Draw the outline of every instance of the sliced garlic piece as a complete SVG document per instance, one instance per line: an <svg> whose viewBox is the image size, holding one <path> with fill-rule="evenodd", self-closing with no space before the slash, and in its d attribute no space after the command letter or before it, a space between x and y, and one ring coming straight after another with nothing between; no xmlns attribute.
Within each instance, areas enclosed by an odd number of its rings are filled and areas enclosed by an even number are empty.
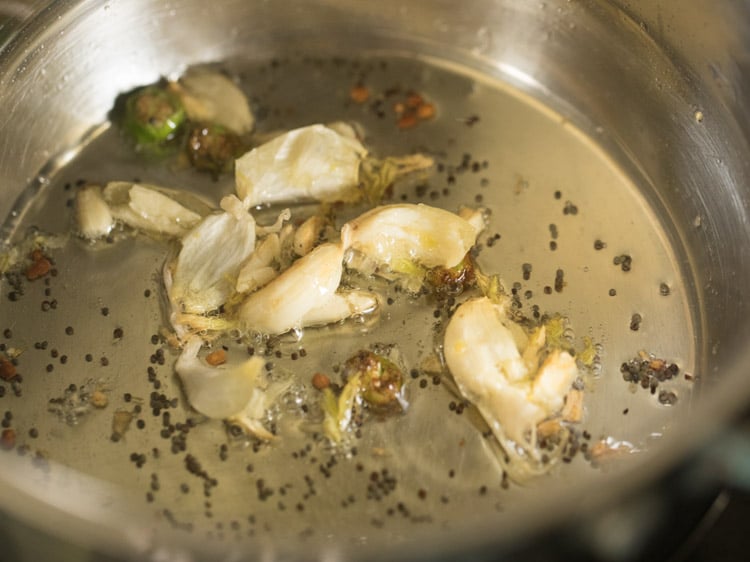
<svg viewBox="0 0 750 562"><path fill-rule="evenodd" d="M167 193L172 191L144 184L117 181L108 183L103 191L103 198L108 204L113 217L131 227L147 233L179 237L185 234L202 220L201 214L183 205ZM205 204L196 200L196 205L205 208Z"/></svg>
<svg viewBox="0 0 750 562"><path fill-rule="evenodd" d="M102 190L100 186L94 185L89 185L81 189L76 193L75 212L78 233L83 237L89 240L94 240L108 235L116 223L109 208L102 195Z"/></svg>

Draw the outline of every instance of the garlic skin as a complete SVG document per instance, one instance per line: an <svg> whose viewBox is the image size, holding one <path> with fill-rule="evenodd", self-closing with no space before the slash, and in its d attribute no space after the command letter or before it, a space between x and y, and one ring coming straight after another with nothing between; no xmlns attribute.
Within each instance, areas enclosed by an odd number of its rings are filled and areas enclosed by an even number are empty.
<svg viewBox="0 0 750 562"><path fill-rule="evenodd" d="M170 84L171 88L180 98L189 118L194 121L211 123L222 126L237 134L243 134L251 132L254 127L255 119L249 105L248 99L235 83L222 73L206 68L195 67L187 70L181 77L179 82Z"/></svg>
<svg viewBox="0 0 750 562"><path fill-rule="evenodd" d="M219 308L234 294L236 280L243 264L253 252L255 248L255 219L235 196L227 196L220 202L224 212L208 216L182 239L182 248L176 259L169 300L178 303L182 311L193 314L210 312Z"/></svg>
<svg viewBox="0 0 750 562"><path fill-rule="evenodd" d="M415 264L424 268L443 267L450 268L460 263L474 244L479 231L475 225L455 214L442 209L422 204L396 204L373 208L348 223L351 233L351 249L391 271L408 273L413 272ZM352 259L347 265L358 267Z"/></svg>
<svg viewBox="0 0 750 562"><path fill-rule="evenodd" d="M242 329L267 334L281 334L306 327L333 323L355 315L372 311L377 302L375 297L356 292L337 294L343 270L342 258L349 241L349 230L345 226L342 230L342 240L338 243L326 243L319 246L303 257L299 259L264 287L249 296L239 308L238 317Z"/></svg>
<svg viewBox="0 0 750 562"><path fill-rule="evenodd" d="M78 233L84 238L91 241L107 236L111 232L115 225L115 220L109 208L102 195L102 190L100 186L94 185L90 185L80 189L76 194L75 205L75 214Z"/></svg>
<svg viewBox="0 0 750 562"><path fill-rule="evenodd" d="M341 134L321 124L316 124L289 131L252 150L235 161L236 190L239 197L251 206L286 201L312 200L327 201L355 201L361 196L358 188L360 163L368 152L356 138Z"/></svg>
<svg viewBox="0 0 750 562"><path fill-rule="evenodd" d="M175 364L175 370L179 377L189 404L200 413L212 419L228 419L243 412L259 389L259 378L263 365L263 360L258 357L252 357L236 365L221 365L214 367L207 365L197 356L203 344L201 337L193 336L186 341L183 349Z"/></svg>
<svg viewBox="0 0 750 562"><path fill-rule="evenodd" d="M109 207L113 217L133 228L147 233L175 237L181 237L201 221L201 214L184 206L175 199L166 194L171 191L155 186L135 183L114 181L107 184L103 191L103 197ZM202 201L199 205L205 207Z"/></svg>
<svg viewBox="0 0 750 562"><path fill-rule="evenodd" d="M575 361L566 351L551 350L539 367L543 349L539 339L544 337L543 329L528 339L506 313L506 303L496 304L486 297L470 299L457 308L447 327L444 340L444 352L447 365L463 395L475 404L506 451L512 455L514 446L506 446L508 438L532 459L538 460L539 452L536 443L536 428L539 423L550 417L560 414L565 397L579 373Z"/></svg>

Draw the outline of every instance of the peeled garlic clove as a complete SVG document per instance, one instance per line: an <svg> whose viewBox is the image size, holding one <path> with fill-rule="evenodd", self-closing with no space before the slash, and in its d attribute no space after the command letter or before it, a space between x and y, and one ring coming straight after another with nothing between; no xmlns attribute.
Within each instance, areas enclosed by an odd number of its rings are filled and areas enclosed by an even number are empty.
<svg viewBox="0 0 750 562"><path fill-rule="evenodd" d="M286 201L309 200L332 201L355 201L361 196L358 189L360 161L368 152L358 140L340 134L320 123L287 132L245 154L235 162L235 174L237 194L250 205Z"/></svg>
<svg viewBox="0 0 750 562"><path fill-rule="evenodd" d="M335 292L341 280L343 248L341 244L328 243L319 246L309 254L299 259L267 285L249 296L241 306L238 315L244 329L270 334L279 334L304 327L305 315L317 307Z"/></svg>
<svg viewBox="0 0 750 562"><path fill-rule="evenodd" d="M90 185L79 190L76 195L76 202L75 213L78 230L81 236L89 240L94 240L108 235L116 223L109 208L102 195L102 191L100 186Z"/></svg>
<svg viewBox="0 0 750 562"><path fill-rule="evenodd" d="M339 243L326 243L317 247L310 253L299 259L266 286L249 296L238 310L238 319L243 329L268 334L279 334L309 326L311 321L318 321L319 317L316 310L334 301L339 312L357 305L357 300L347 301L345 306L334 297L339 285L343 270L343 255L350 242L350 230L345 224L341 231L341 239ZM343 319L339 317L330 321L337 321Z"/></svg>
<svg viewBox="0 0 750 562"><path fill-rule="evenodd" d="M477 231L471 223L455 214L445 210L421 204L394 204L375 208L349 222L352 231L351 248L380 264L387 266L390 270L408 273L414 264L427 268L442 266L448 268L453 267L460 263L476 241Z"/></svg>
<svg viewBox="0 0 750 562"><path fill-rule="evenodd" d="M578 373L574 359L565 351L551 350L540 366L540 360L545 352L544 344L545 330L540 329L532 333L531 337L514 335L521 327L508 318L505 305L496 303L485 297L468 300L458 307L447 326L444 341L444 353L447 365L454 378L461 393L475 404L508 454L515 454L515 447L519 447L525 452L517 459L538 461L541 457L536 440L536 427L540 422L560 414L567 394Z"/></svg>
<svg viewBox="0 0 750 562"><path fill-rule="evenodd" d="M262 370L263 362L259 357L252 357L237 365L223 365L212 367L206 364L197 356L202 346L202 339L193 336L187 342L175 364L175 370L179 377L189 403L196 410L207 417L215 419L227 419L239 414L245 409L259 387L258 377Z"/></svg>
<svg viewBox="0 0 750 562"><path fill-rule="evenodd" d="M252 131L255 121L246 96L235 83L222 73L206 68L191 68L182 76L177 84L172 84L172 88L180 98L189 117L193 121L210 123L220 125L237 134L244 134Z"/></svg>
<svg viewBox="0 0 750 562"><path fill-rule="evenodd" d="M444 352L447 365L461 393L476 405L500 441L509 438L519 444L526 444L526 434L533 431L537 423L545 418L545 412L528 398L528 389L523 386L514 386L511 381L521 381L527 376L528 372L510 329L506 326L504 308L484 298L470 300L458 307L447 327L444 342Z"/></svg>
<svg viewBox="0 0 750 562"><path fill-rule="evenodd" d="M509 327L504 307L495 304L485 298L475 298L467 301L457 308L447 327L444 342L444 353L447 364L459 386L464 388L468 396L481 397L485 389L489 388L498 381L518 381L524 379L529 372L516 343L513 333Z"/></svg>
<svg viewBox="0 0 750 562"><path fill-rule="evenodd" d="M240 272L236 286L237 293L248 293L256 290L266 285L278 276L279 272L271 266L263 266L261 267L243 268Z"/></svg>

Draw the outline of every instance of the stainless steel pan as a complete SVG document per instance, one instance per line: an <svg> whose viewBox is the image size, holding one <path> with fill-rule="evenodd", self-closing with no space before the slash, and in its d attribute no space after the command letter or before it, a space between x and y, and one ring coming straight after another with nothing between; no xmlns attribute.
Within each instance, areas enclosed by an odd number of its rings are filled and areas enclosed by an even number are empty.
<svg viewBox="0 0 750 562"><path fill-rule="evenodd" d="M23 394L16 398L9 387L1 405L11 411L28 455L2 455L2 509L13 519L78 546L125 557L296 558L429 557L469 551L500 552L540 531L574 519L590 527L590 544L613 556L627 554L641 528L632 526L602 548L623 499L643 490L722 429L748 398L748 305L744 293L750 279L748 210L747 13L731 2L646 2L564 1L378 2L168 2L134 1L33 3L33 17L14 28L0 55L0 167L5 239L19 240L31 224L51 232L67 232L70 218L63 209L77 180L106 181L125 174L211 193L232 188L136 159L106 124L116 95L198 63L220 63L241 78L267 130L342 117L362 122L374 149L383 155L416 149L434 151L447 169L460 167L464 152L486 170L449 179L450 171L431 180L438 204L449 207L480 200L494 211L490 228L502 235L499 244L485 246L480 259L509 283L522 279L522 264L534 263L527 306L568 315L579 340L586 335L601 345L598 372L591 375L584 426L592 435L632 443L637 450L602 471L579 459L531 485L506 488L476 425L450 413L448 385L412 386L413 410L395 425L379 424L357 449L357 458L335 459L323 445L301 454L309 440L289 440L271 451L228 440L220 426L202 424L191 433L187 452L154 454L162 418L146 417L146 430L130 429L124 443L109 443L111 412L134 405L123 393L148 402L154 382L146 379L151 336L164 321L143 292L160 290L151 277L165 257L162 245L140 241L95 255L73 240L59 255L59 275L50 285L61 309L42 316L32 286L19 303L3 298L2 321L13 333L7 344L22 348ZM348 88L362 78L375 90L416 88L435 99L442 114L435 122L405 135L369 111L346 102ZM344 334L332 347L323 332L303 341L313 352L302 372L325 369L345 358L347 346L400 341L405 362L415 364L435 343L429 314L422 330ZM624 383L618 367L641 349L667 356L693 377L674 382L679 402L669 408ZM49 411L48 400L90 380L104 381L112 400L108 410L89 413L71 428ZM185 470L185 453L194 454L218 485L213 487ZM180 396L168 352L158 378L169 396ZM44 338L71 356L69 365L33 346ZM565 271L566 290L544 297L558 269ZM95 369L83 358L88 351L107 358L109 370ZM292 369L290 354L300 343L282 343L282 367ZM613 258L632 254L634 269L626 274ZM128 346L112 343L112 328L124 327ZM113 283L100 276L103 262L118 273ZM271 501L258 500L265 485L274 491ZM636 312L644 319L637 332L629 327ZM189 410L180 406L171 415L188 420ZM66 327L75 327L75 340L65 340ZM305 488L309 469L317 487ZM302 383L297 398L310 399ZM382 471L398 477L392 486ZM32 461L38 451L49 461Z"/></svg>

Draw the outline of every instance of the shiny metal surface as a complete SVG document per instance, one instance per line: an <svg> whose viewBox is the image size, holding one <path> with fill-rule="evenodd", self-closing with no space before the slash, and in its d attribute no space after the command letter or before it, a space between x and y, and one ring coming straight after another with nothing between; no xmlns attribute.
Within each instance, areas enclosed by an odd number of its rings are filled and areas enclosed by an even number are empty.
<svg viewBox="0 0 750 562"><path fill-rule="evenodd" d="M131 0L127 2L56 2L40 10L0 55L0 141L1 217L20 212L6 222L5 236L39 209L30 203L78 173L103 177L113 169L93 156L56 175L92 130L105 120L117 93L181 71L188 64L228 60L262 61L292 53L418 56L428 63L424 75L406 65L392 75L402 81L414 76L442 98L443 106L478 109L492 126L467 139L472 153L486 155L493 164L492 186L512 187L520 173L532 187L561 184L583 210L588 222L569 236L576 242L560 260L581 267L571 283L575 298L557 300L552 307L570 314L575 326L605 340L604 377L619 378L616 366L632 348L657 340L704 378L699 398L670 414L645 407L642 419L622 422L622 382L600 384L589 414L599 431L639 440L651 433L665 433L650 449L611 473L584 473L561 478L565 485L542 487L543 492L513 503L510 515L477 510L469 496L456 507L458 521L452 533L429 527L386 540L404 557L480 545L505 544L542 526L585 515L646 483L727 419L750 393L745 371L750 322L743 290L750 280L748 209L748 127L742 70L747 63L747 19L728 3L702 2L692 10L681 10L677 2L631 2L623 7L607 2L464 2L458 10L454 2L285 2L168 3ZM52 470L49 476L29 477L15 458L5 458L0 484L5 510L75 542L128 553L182 552L192 544L181 536L151 535L142 503L110 485L119 478L116 465L103 480L80 479L75 472ZM575 254L577 248L599 235L606 236L611 252L636 247L647 267L618 291L630 297L621 307L587 295L591 290L601 295L612 279L597 275L597 266ZM628 328L592 324L597 305L613 316L630 314L630 305L663 306L646 295L665 276L678 287L676 308L666 308L668 319L642 332L640 342L623 344ZM547 243L546 216L535 230L525 228L523 202L502 211L508 196L498 187L487 197L511 232L530 232L529 245ZM487 257L516 273L524 259L525 243L518 242ZM74 445L58 454L63 463L85 471L99 454ZM307 548L323 557L346 556L351 546L323 542ZM300 103L292 80L274 94L274 103ZM322 93L308 93L326 115L336 113ZM374 128L372 138L386 150L390 137ZM364 545L357 556L379 554L378 543ZM133 325L150 331L159 318L148 318ZM252 554L272 556L273 540ZM455 134L448 125L432 133ZM618 213L634 217L617 225ZM345 88L347 77L338 77L337 87ZM84 290L70 296L83 303ZM64 229L64 216L51 222ZM160 252L148 258L158 264Z"/></svg>

